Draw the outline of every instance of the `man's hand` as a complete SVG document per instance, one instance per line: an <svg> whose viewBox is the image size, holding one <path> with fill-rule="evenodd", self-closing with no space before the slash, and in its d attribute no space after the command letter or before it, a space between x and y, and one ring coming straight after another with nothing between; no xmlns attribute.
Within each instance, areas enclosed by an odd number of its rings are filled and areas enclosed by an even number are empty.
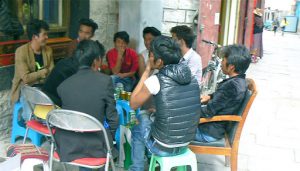
<svg viewBox="0 0 300 171"><path fill-rule="evenodd" d="M120 48L116 48L118 53L118 59L122 59L124 55L125 51L125 48L121 47Z"/></svg>
<svg viewBox="0 0 300 171"><path fill-rule="evenodd" d="M44 68L38 71L39 73L40 71L40 77L44 79L45 78L46 78L49 72L50 71L46 68Z"/></svg>
<svg viewBox="0 0 300 171"><path fill-rule="evenodd" d="M202 104L208 103L208 101L212 98L208 95L202 95L200 99L201 99L201 103L204 103Z"/></svg>
<svg viewBox="0 0 300 171"><path fill-rule="evenodd" d="M157 110L153 107L150 107L147 111L150 113L155 113L156 111Z"/></svg>
<svg viewBox="0 0 300 171"><path fill-rule="evenodd" d="M116 74L116 75L121 78L125 78L125 75L123 73L120 73Z"/></svg>
<svg viewBox="0 0 300 171"><path fill-rule="evenodd" d="M149 73L154 70L153 66L151 66L151 63L154 63L154 59L153 58L149 58L149 60L147 62L145 71L147 71Z"/></svg>

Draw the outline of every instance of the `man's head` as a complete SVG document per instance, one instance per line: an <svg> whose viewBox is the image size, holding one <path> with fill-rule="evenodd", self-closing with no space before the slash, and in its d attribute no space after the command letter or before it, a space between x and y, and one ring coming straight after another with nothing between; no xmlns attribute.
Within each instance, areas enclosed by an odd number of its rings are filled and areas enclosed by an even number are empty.
<svg viewBox="0 0 300 171"><path fill-rule="evenodd" d="M89 40L82 40L84 41L80 41L75 52L75 55L78 60L79 64L80 67L85 66L96 68L97 68L101 65L102 59L103 58L105 54L105 50L103 45L97 41Z"/></svg>
<svg viewBox="0 0 300 171"><path fill-rule="evenodd" d="M221 57L223 58L221 67L224 74L229 75L229 76L233 74L244 74L248 68L251 62L251 58L249 50L244 46L240 45L228 45L230 46L225 46L221 51Z"/></svg>
<svg viewBox="0 0 300 171"><path fill-rule="evenodd" d="M154 39L150 45L150 54L149 58L151 65L152 68L155 69L159 69L166 65L173 64L178 64L181 58L181 51L179 45L176 41L169 37L165 36L159 36L155 38Z"/></svg>
<svg viewBox="0 0 300 171"><path fill-rule="evenodd" d="M156 37L161 35L161 33L157 28L153 27L145 27L143 31L143 35L145 47L149 50L150 48L150 44L152 40Z"/></svg>
<svg viewBox="0 0 300 171"><path fill-rule="evenodd" d="M86 40L87 40L91 39L94 35L95 31L98 29L98 25L91 19L84 18L79 20L79 28L78 35L79 41Z"/></svg>
<svg viewBox="0 0 300 171"><path fill-rule="evenodd" d="M195 38L195 36L191 28L185 25L180 25L182 26L178 26L172 27L170 31L172 35L172 38L178 41L181 47L184 47L191 48L194 40Z"/></svg>
<svg viewBox="0 0 300 171"><path fill-rule="evenodd" d="M115 48L123 48L123 49L127 48L127 46L129 43L129 38L130 40L129 34L125 31L121 31L114 34L114 36L113 41L114 39Z"/></svg>
<svg viewBox="0 0 300 171"><path fill-rule="evenodd" d="M48 33L47 33L49 29L49 25L44 21L36 19L32 19L27 25L27 32L28 38L32 41L36 42L37 43L41 46L45 46L48 38Z"/></svg>

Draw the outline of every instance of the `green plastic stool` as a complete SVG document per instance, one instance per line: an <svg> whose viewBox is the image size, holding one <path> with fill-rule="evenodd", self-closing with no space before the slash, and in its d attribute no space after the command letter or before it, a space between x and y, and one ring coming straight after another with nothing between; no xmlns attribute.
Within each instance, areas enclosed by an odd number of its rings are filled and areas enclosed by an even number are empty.
<svg viewBox="0 0 300 171"><path fill-rule="evenodd" d="M176 156L168 157L160 157L153 154L152 155L150 164L149 169L149 171L155 171L155 166L157 161L159 164L161 169L159 170L164 171L170 171L172 167L177 167L177 171L185 171L187 170L186 166L191 166L191 170L193 171L197 171L197 161L196 156L188 147L186 151L186 152L182 154Z"/></svg>

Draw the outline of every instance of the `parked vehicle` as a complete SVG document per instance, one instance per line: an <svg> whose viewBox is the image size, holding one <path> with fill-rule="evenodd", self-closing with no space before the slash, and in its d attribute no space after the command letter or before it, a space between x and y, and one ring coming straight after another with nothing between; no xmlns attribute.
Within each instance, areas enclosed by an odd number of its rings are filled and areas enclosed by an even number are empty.
<svg viewBox="0 0 300 171"><path fill-rule="evenodd" d="M208 45L214 46L214 50L211 58L209 62L208 61L208 65L205 69L202 76L201 85L201 95L205 95L210 94L214 92L216 88L218 83L222 81L222 80L226 78L226 76L227 75L223 74L221 67L221 59L218 55L217 53L218 51L222 46L215 43L211 41L205 40L201 40L205 43L210 44Z"/></svg>
<svg viewBox="0 0 300 171"><path fill-rule="evenodd" d="M267 31L272 31L273 29L273 23L272 25L273 21L271 20L266 20L264 24L264 29L269 30Z"/></svg>

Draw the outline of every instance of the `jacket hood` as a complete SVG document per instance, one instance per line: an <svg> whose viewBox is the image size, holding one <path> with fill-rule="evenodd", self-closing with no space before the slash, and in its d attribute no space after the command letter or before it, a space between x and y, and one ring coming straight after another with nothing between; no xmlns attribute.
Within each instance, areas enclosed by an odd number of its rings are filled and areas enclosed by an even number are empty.
<svg viewBox="0 0 300 171"><path fill-rule="evenodd" d="M183 85L188 84L191 82L191 78L192 78L191 72L189 68L186 64L182 63L178 64L171 64L166 66L161 69L160 69L159 73L160 73L170 78L179 84Z"/></svg>

